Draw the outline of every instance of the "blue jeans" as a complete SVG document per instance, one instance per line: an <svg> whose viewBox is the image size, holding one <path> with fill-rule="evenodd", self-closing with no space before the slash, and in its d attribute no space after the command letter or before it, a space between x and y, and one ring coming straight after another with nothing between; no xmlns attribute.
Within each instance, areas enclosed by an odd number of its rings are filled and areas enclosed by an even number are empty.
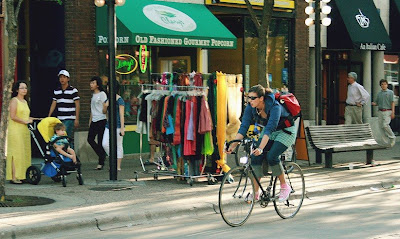
<svg viewBox="0 0 400 239"><path fill-rule="evenodd" d="M69 138L70 137L71 139L70 146L73 150L74 148L74 121L76 120L62 120L62 122L65 126L66 128L66 132Z"/></svg>
<svg viewBox="0 0 400 239"><path fill-rule="evenodd" d="M271 168L273 176L278 176L282 174L283 173L283 169L282 164L280 160L280 156L288 147L278 141L275 141L269 140L263 151L262 155L256 156L252 155L251 158L251 163L255 173L260 178L263 174L262 165L265 160L267 160L268 164ZM258 145L261 141L261 137L258 143Z"/></svg>

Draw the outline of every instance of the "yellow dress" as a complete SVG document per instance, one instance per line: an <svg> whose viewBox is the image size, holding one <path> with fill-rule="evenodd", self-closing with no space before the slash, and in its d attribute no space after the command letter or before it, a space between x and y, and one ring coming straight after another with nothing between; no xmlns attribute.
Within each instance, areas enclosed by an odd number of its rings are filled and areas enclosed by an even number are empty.
<svg viewBox="0 0 400 239"><path fill-rule="evenodd" d="M8 129L7 136L7 149L6 172L6 180L12 180L12 160L14 160L15 169L15 173L16 179L22 180L26 178L26 172L27 168L31 165L31 145L30 134L27 125L16 122L9 117ZM22 102L17 99L17 107L16 116L21 119L28 120L30 115L30 110L28 105L26 101Z"/></svg>

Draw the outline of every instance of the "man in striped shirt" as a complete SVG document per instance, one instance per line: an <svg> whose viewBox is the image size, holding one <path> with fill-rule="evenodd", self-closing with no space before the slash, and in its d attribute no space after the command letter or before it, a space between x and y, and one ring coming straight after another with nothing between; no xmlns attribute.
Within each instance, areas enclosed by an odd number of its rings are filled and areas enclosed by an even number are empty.
<svg viewBox="0 0 400 239"><path fill-rule="evenodd" d="M60 83L60 87L54 90L53 97L53 101L50 108L48 116L50 117L53 113L57 106L57 118L61 120L66 127L67 134L71 139L72 137L71 148L73 148L74 128L79 126L80 99L78 94L78 90L69 84L70 78L69 72L65 70L61 70L58 75Z"/></svg>

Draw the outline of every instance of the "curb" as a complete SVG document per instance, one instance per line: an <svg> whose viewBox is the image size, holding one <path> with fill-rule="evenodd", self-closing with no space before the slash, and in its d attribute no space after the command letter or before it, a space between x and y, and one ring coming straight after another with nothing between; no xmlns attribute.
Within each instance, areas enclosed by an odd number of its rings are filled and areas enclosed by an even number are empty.
<svg viewBox="0 0 400 239"><path fill-rule="evenodd" d="M116 213L104 215L100 215L93 214L82 218L63 220L56 220L51 223L45 224L33 224L25 226L16 226L12 227L8 230L6 229L0 233L0 239L17 238L19 237L41 235L54 232L54 228L59 228L58 232L77 229L79 228L96 227L100 230L105 230L112 225L124 223L128 227L145 223L150 223L161 220L177 218L198 217L199 215L203 215L217 213L215 210L215 206L217 206L217 202L213 203L209 202L204 202L193 206L190 204L184 204L182 208L167 210L135 210L132 208L127 208L128 212L122 213ZM314 191L306 191L306 195L305 199L311 199L311 197L319 197L369 189L372 187L388 189L393 185L400 184L400 180L387 180L380 183L369 184L349 187L345 187Z"/></svg>

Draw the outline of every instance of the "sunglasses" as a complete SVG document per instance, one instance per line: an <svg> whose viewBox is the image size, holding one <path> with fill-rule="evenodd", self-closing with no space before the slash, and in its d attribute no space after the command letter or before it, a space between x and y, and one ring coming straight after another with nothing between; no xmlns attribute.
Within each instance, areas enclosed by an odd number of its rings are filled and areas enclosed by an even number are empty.
<svg viewBox="0 0 400 239"><path fill-rule="evenodd" d="M255 96L248 96L248 99L253 100L254 100L260 97Z"/></svg>

